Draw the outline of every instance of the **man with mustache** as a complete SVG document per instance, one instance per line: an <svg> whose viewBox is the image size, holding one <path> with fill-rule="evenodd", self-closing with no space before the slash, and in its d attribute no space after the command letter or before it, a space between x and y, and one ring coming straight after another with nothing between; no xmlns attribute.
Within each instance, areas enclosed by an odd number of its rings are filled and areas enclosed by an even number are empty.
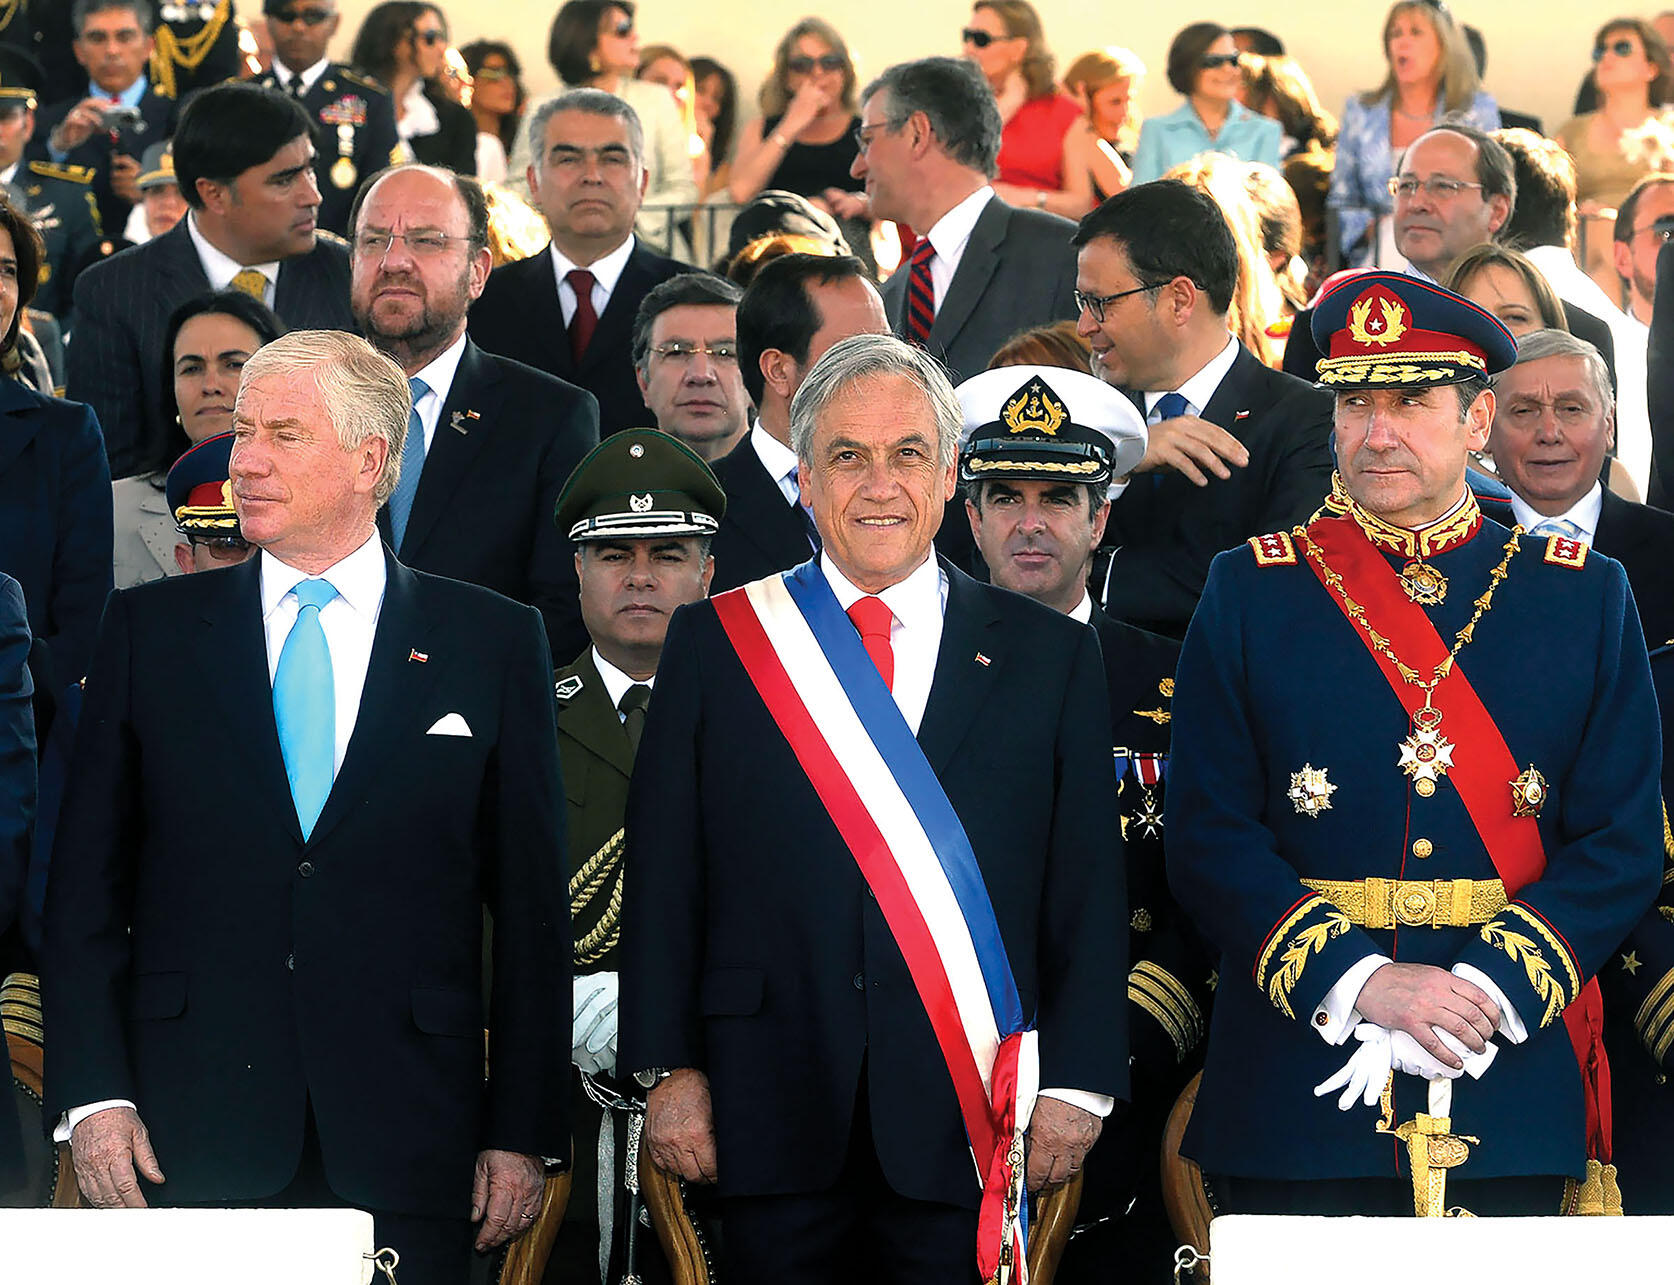
<svg viewBox="0 0 1674 1285"><path fill-rule="evenodd" d="M598 441L598 409L593 395L558 378L480 350L466 335L466 310L482 291L490 266L486 200L476 180L441 169L406 164L383 172L359 194L349 220L353 230L351 300L355 322L371 343L396 361L407 376L415 400L404 445L401 482L378 515L379 530L403 562L417 569L479 584L541 610L555 662L565 663L585 646L570 547L550 519L561 487L583 455Z"/></svg>

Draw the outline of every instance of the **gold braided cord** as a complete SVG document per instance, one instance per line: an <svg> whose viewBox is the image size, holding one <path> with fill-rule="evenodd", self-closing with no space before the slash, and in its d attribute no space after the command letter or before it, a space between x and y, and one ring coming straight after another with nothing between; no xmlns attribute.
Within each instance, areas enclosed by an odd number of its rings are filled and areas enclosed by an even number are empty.
<svg viewBox="0 0 1674 1285"><path fill-rule="evenodd" d="M20 9L24 8L24 0L3 0L0 4L0 32L8 28Z"/></svg>
<svg viewBox="0 0 1674 1285"><path fill-rule="evenodd" d="M619 940L620 911L621 907L622 869L618 866L607 908L594 928L576 943L575 964L581 966L595 962L615 948Z"/></svg>
<svg viewBox="0 0 1674 1285"><path fill-rule="evenodd" d="M176 66L188 71L195 71L207 57L231 15L231 0L218 0L214 12L197 33L183 41L167 24L160 24L155 34L155 47L151 62L151 76L161 96L171 98L177 97Z"/></svg>
<svg viewBox="0 0 1674 1285"><path fill-rule="evenodd" d="M1387 638L1376 630L1369 621L1363 607L1350 596L1340 575L1328 565L1322 552L1303 527L1295 527L1294 536L1301 544L1305 554L1316 566L1331 590L1341 599L1348 614L1373 644L1376 650L1393 664L1406 682L1422 691L1428 704L1435 689L1451 672L1458 655L1473 638L1476 625L1491 607L1495 590L1508 574L1509 563L1518 551L1522 527L1516 525L1506 543L1502 560L1491 572L1488 585L1474 603L1475 609L1470 619L1458 632L1448 656L1436 666L1428 682L1420 678L1418 672L1395 654Z"/></svg>
<svg viewBox="0 0 1674 1285"><path fill-rule="evenodd" d="M593 903L606 883L612 882L611 892L605 909L596 925L575 943L575 962L578 966L597 961L617 945L619 936L624 830L620 828L571 876L568 884L572 923Z"/></svg>

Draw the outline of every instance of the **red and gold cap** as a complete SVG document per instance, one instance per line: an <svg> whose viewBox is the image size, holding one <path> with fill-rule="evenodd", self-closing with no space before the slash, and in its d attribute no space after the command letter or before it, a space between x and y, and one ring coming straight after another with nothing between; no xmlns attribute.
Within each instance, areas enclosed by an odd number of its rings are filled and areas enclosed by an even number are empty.
<svg viewBox="0 0 1674 1285"><path fill-rule="evenodd" d="M1507 328L1487 310L1441 286L1401 273L1377 271L1352 275L1330 288L1317 305L1312 322L1312 337L1325 356L1318 362L1318 383L1332 389L1436 386L1496 375L1516 361L1516 341Z"/></svg>

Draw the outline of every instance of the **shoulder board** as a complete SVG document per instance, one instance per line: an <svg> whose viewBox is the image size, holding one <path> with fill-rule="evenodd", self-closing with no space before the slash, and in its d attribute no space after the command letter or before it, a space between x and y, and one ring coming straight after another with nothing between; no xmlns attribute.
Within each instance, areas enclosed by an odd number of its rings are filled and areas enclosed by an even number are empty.
<svg viewBox="0 0 1674 1285"><path fill-rule="evenodd" d="M332 64L332 69L338 77L350 83L374 92L387 95L390 91L383 83L376 79L342 64Z"/></svg>
<svg viewBox="0 0 1674 1285"><path fill-rule="evenodd" d="M315 232L316 238L347 249L348 245L347 240L338 234L322 228L317 228Z"/></svg>
<svg viewBox="0 0 1674 1285"><path fill-rule="evenodd" d="M1255 555L1257 566L1262 567L1296 565L1298 560L1290 534L1283 532L1249 538L1248 542Z"/></svg>
<svg viewBox="0 0 1674 1285"><path fill-rule="evenodd" d="M30 172L47 177L89 185L93 180L96 171L92 167L70 164L56 164L49 161L38 160L30 162L29 168Z"/></svg>
<svg viewBox="0 0 1674 1285"><path fill-rule="evenodd" d="M1552 536L1548 539L1543 561L1552 564L1577 569L1583 567L1589 551L1589 544L1560 536Z"/></svg>
<svg viewBox="0 0 1674 1285"><path fill-rule="evenodd" d="M567 702L579 694L585 684L582 676L578 674L572 674L558 680L555 684L555 698L561 702Z"/></svg>

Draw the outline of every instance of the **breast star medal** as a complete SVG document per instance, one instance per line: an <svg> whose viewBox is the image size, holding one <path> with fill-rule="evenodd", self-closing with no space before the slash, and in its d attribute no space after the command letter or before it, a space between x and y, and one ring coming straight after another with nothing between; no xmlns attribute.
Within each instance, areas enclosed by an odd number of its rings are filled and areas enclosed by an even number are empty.
<svg viewBox="0 0 1674 1285"><path fill-rule="evenodd" d="M1532 764L1510 783L1513 816L1518 817L1537 817L1548 793L1547 781Z"/></svg>
<svg viewBox="0 0 1674 1285"><path fill-rule="evenodd" d="M1398 766L1414 783L1414 788L1421 797L1433 796L1437 781L1453 767L1454 744L1440 734L1441 712L1428 704L1415 712L1412 719L1412 731L1398 746L1400 753Z"/></svg>
<svg viewBox="0 0 1674 1285"><path fill-rule="evenodd" d="M1144 837L1154 839L1159 836L1163 828L1164 820L1162 811L1152 790L1148 787L1143 790L1141 808L1134 820L1137 825L1141 827Z"/></svg>
<svg viewBox="0 0 1674 1285"><path fill-rule="evenodd" d="M1445 601L1448 585L1446 578L1439 570L1420 560L1413 560L1406 563L1400 577L1403 590L1409 599L1420 606L1431 606L1438 605Z"/></svg>
<svg viewBox="0 0 1674 1285"><path fill-rule="evenodd" d="M1298 814L1315 818L1322 812L1331 808L1331 796L1339 786L1328 781L1326 768L1314 769L1310 763L1305 763L1301 770L1291 774L1288 796Z"/></svg>

